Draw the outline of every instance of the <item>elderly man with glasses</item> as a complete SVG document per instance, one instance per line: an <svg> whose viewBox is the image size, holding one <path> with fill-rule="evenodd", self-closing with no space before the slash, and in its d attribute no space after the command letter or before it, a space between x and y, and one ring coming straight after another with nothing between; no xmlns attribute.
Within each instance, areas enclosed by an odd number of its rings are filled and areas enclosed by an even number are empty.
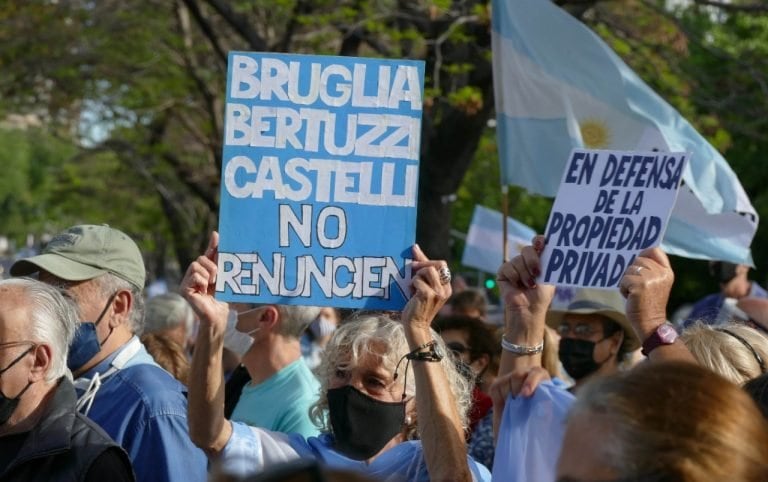
<svg viewBox="0 0 768 482"><path fill-rule="evenodd" d="M127 454L98 426L75 410L76 395L66 364L68 346L75 332L78 318L74 304L66 299L54 288L29 278L0 281L0 481L27 481L31 480L134 481L134 475Z"/></svg>

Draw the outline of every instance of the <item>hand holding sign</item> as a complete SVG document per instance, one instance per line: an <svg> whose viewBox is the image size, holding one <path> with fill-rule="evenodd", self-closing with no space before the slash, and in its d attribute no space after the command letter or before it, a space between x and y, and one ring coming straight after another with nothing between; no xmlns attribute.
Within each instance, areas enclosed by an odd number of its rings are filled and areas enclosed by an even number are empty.
<svg viewBox="0 0 768 482"><path fill-rule="evenodd" d="M620 283L621 293L627 298L626 309L626 314L640 340L645 340L652 334L657 327L666 321L666 309L669 296L674 280L674 275L667 255L659 248L650 248L641 252L631 265L627 269Z"/></svg>
<svg viewBox="0 0 768 482"><path fill-rule="evenodd" d="M554 287L550 285L538 284L534 281L541 272L540 256L544 248L545 240L540 234L533 239L533 245L524 247L519 255L502 265L498 271L497 278L505 308L511 314L510 321L517 323L533 323L540 319L543 330L544 316L554 294Z"/></svg>
<svg viewBox="0 0 768 482"><path fill-rule="evenodd" d="M201 323L209 323L224 331L228 313L228 303L218 301L214 298L217 268L218 233L213 231L204 255L199 256L195 261L191 263L180 285L180 291L190 304L200 319Z"/></svg>
<svg viewBox="0 0 768 482"><path fill-rule="evenodd" d="M512 260L502 264L497 276L505 309L509 314L507 332L520 334L527 345L537 345L544 337L544 318L555 291L554 285L536 284L536 278L541 272L541 264L540 257L544 247L544 236L536 236L533 240L533 246L526 246Z"/></svg>
<svg viewBox="0 0 768 482"><path fill-rule="evenodd" d="M411 288L412 296L405 306L402 315L402 320L411 328L423 330L429 330L431 323L450 296L452 291L450 283L440 279L439 270L447 267L447 262L440 260L429 260L418 245L413 245L413 275Z"/></svg>

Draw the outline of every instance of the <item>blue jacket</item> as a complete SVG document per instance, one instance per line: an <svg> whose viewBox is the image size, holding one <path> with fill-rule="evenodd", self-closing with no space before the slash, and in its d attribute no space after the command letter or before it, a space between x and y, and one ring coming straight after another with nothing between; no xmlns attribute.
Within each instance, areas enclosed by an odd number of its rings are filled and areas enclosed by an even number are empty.
<svg viewBox="0 0 768 482"><path fill-rule="evenodd" d="M86 404L83 410L129 453L138 482L156 482L176 481L185 482L205 482L207 478L207 460L205 454L192 443L188 433L186 388L154 361L135 336L131 341L76 380L79 395L83 394L82 388L99 373L103 377L90 408ZM115 359L122 351L127 349L135 352L121 368L114 367Z"/></svg>

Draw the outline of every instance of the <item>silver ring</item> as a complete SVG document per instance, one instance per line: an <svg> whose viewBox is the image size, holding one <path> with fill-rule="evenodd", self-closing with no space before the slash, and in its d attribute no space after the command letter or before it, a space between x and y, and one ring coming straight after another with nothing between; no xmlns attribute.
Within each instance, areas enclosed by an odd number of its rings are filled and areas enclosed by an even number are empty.
<svg viewBox="0 0 768 482"><path fill-rule="evenodd" d="M635 274L638 275L639 275L641 271L644 268L641 266L635 266Z"/></svg>
<svg viewBox="0 0 768 482"><path fill-rule="evenodd" d="M447 266L444 266L439 269L438 274L439 272L439 278L441 285L445 285L450 283L452 278L451 273L451 272Z"/></svg>

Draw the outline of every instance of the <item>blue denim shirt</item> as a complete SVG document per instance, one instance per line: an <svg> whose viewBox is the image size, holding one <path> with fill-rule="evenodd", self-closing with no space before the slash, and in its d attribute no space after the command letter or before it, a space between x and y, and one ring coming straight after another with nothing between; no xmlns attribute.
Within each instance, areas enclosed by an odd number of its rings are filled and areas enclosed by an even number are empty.
<svg viewBox="0 0 768 482"><path fill-rule="evenodd" d="M133 464L137 481L158 481L203 482L207 480L207 460L205 454L192 443L188 433L186 388L157 364L142 345L122 368L102 381L87 415L98 424L119 444L128 452ZM105 374L116 356L131 343L139 342L135 336L131 341L80 377L77 381L93 378L96 373ZM78 396L82 395L83 390L78 390Z"/></svg>

